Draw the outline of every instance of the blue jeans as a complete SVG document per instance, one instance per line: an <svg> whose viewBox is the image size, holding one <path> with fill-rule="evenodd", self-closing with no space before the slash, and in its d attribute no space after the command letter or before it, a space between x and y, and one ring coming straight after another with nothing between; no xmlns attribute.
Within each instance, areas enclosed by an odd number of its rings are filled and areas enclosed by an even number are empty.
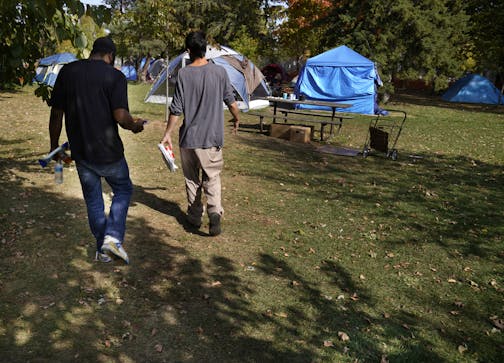
<svg viewBox="0 0 504 363"><path fill-rule="evenodd" d="M117 162L110 164L96 164L80 161L76 163L84 198L86 203L89 223L91 231L96 240L97 246L97 251L101 252L104 236L108 235L114 237L122 242L124 238L126 226L126 218L133 190L133 186L129 174L129 169L125 157ZM113 193L112 201L108 217L105 215L101 178L103 177L112 189Z"/></svg>

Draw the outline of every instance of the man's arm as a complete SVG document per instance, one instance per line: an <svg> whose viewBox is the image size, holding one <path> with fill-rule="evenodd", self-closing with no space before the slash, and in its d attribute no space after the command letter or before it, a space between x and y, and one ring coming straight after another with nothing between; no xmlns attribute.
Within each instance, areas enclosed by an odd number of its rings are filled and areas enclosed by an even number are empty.
<svg viewBox="0 0 504 363"><path fill-rule="evenodd" d="M122 128L130 130L134 133L138 133L144 130L144 126L143 128L144 121L140 119L134 119L126 109L120 108L114 110L113 113L114 118Z"/></svg>
<svg viewBox="0 0 504 363"><path fill-rule="evenodd" d="M167 144L171 150L173 147L171 139L171 134L178 122L180 116L170 113L169 118L163 139L161 140L161 144L165 145Z"/></svg>
<svg viewBox="0 0 504 363"><path fill-rule="evenodd" d="M59 138L61 134L62 128L62 123L64 112L65 111L52 107L50 114L49 126L50 142L50 151L56 149L59 145Z"/></svg>
<svg viewBox="0 0 504 363"><path fill-rule="evenodd" d="M238 130L239 124L239 113L240 113L237 102L235 100L229 107L228 105L229 110L233 116L234 125L233 129L233 133L236 134Z"/></svg>

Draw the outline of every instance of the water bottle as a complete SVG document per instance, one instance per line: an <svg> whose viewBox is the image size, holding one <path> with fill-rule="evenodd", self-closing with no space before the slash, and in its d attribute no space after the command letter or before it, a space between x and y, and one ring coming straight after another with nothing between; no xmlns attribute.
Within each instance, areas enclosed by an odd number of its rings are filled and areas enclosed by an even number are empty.
<svg viewBox="0 0 504 363"><path fill-rule="evenodd" d="M58 161L55 166L54 171L55 183L58 184L62 184L63 182L63 166L61 162L62 161Z"/></svg>

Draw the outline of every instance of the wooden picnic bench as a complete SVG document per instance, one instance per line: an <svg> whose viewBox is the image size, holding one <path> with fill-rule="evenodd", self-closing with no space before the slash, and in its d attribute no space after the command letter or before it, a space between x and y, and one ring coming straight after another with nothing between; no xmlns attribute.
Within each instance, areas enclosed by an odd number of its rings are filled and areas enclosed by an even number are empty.
<svg viewBox="0 0 504 363"><path fill-rule="evenodd" d="M275 114L270 112L249 112L246 114L259 117L259 124L260 132L264 133L264 122L265 118L272 120L272 123L277 123L277 120L283 120L284 124L288 121L299 123L305 123L320 124L320 140L324 142L324 129L328 124L330 127L330 134L333 135L333 127L338 125L338 133L341 128L343 123L343 119L352 119L353 117L336 113L335 115L329 114L306 112L294 110L283 110L278 110L279 113ZM310 125L311 131L311 138L314 139L314 127Z"/></svg>
<svg viewBox="0 0 504 363"><path fill-rule="evenodd" d="M285 124L288 121L321 124L320 132L321 136L321 141L324 141L324 129L326 125L331 125L331 136L333 132L334 125L338 125L340 130L344 119L348 119L353 118L336 112L337 109L345 109L351 107L351 104L323 101L311 100L285 99L277 97L273 97L269 96L262 99L268 100L273 109L272 113L260 112L262 113L249 112L250 115L258 116L260 120L260 131L263 132L263 124L266 117L271 118L273 123L278 119L283 119ZM295 109L296 105L306 105L326 107L332 110L332 113L302 111ZM313 127L310 126L313 139Z"/></svg>

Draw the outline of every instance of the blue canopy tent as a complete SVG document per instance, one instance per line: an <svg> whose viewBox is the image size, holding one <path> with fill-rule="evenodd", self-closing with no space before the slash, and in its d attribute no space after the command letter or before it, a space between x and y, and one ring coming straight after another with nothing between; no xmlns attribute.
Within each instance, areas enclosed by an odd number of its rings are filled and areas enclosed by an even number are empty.
<svg viewBox="0 0 504 363"><path fill-rule="evenodd" d="M77 60L76 56L70 53L59 53L44 58L40 60L38 66L36 70L36 74L33 81L41 84L45 84L53 88L60 69L62 68L64 64L70 63Z"/></svg>
<svg viewBox="0 0 504 363"><path fill-rule="evenodd" d="M374 63L358 53L343 45L308 59L300 73L295 88L295 93L298 98L303 97L308 100L326 101L333 102L352 104L350 108L336 110L340 112L349 112L365 114L376 114L382 112L377 106L377 86L382 85ZM314 109L330 109L320 106L298 105L297 108Z"/></svg>
<svg viewBox="0 0 504 363"><path fill-rule="evenodd" d="M504 100L499 91L494 84L484 77L476 74L468 74L455 82L442 96L442 100L450 102L469 103L490 104L504 104Z"/></svg>

